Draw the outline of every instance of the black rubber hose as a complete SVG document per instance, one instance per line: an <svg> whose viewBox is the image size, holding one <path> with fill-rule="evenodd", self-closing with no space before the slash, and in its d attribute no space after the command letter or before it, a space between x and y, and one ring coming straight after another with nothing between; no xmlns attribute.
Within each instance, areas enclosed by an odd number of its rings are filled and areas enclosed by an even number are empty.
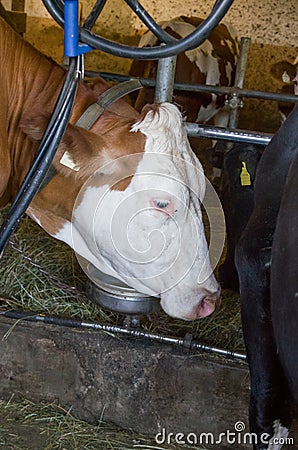
<svg viewBox="0 0 298 450"><path fill-rule="evenodd" d="M159 24L155 22L155 21L138 1L139 0L124 0L137 15L152 33L162 42L167 44L177 42L178 40L165 31Z"/></svg>
<svg viewBox="0 0 298 450"><path fill-rule="evenodd" d="M36 157L24 180L16 197L13 202L3 223L0 230L0 256L2 256L10 236L16 228L18 224L37 192L51 164L65 131L72 111L77 89L77 79L76 74L77 58L71 58L70 64L70 68L59 96L49 123L41 141Z"/></svg>
<svg viewBox="0 0 298 450"><path fill-rule="evenodd" d="M188 332L184 337L177 337L157 334L137 329L129 328L121 326L82 321L79 319L53 316L44 314L37 314L34 312L27 312L12 310L7 311L0 311L0 316L20 321L20 320L24 320L32 322L40 322L57 326L78 328L90 330L103 331L108 333L122 336L146 339L155 342L182 347L184 352L195 351L205 352L234 359L246 360L246 355L238 352L232 352L228 350L218 348L207 345L194 340Z"/></svg>
<svg viewBox="0 0 298 450"><path fill-rule="evenodd" d="M147 47L141 48L117 43L96 35L89 31L83 28L79 28L79 37L81 42L98 49L116 56L133 59L156 59L175 55L176 54L199 46L206 40L211 32L223 18L232 4L234 0L222 0L216 2L210 14L200 25L196 30L184 38L171 43L167 43L160 46L152 47ZM63 5L62 0L43 0L44 5L57 23L63 27ZM150 26L152 32L155 27L154 34L158 35L160 29L159 25L152 20ZM139 8L136 8L136 14L144 14L144 10L139 3ZM168 39L173 41L173 39L168 33ZM147 20L150 16L147 13Z"/></svg>
<svg viewBox="0 0 298 450"><path fill-rule="evenodd" d="M77 61L76 58L71 58L68 71L63 85L60 93L53 110L50 120L44 133L41 141L39 145L39 149L31 167L23 181L22 185L13 202L12 206L18 201L24 189L23 186L27 185L27 184L35 173L46 152L46 146L47 140L56 122L61 109L66 102L66 97L69 96L69 91L73 83L74 78L77 65Z"/></svg>
<svg viewBox="0 0 298 450"><path fill-rule="evenodd" d="M83 25L84 28L90 30L91 30L95 23L102 10L105 5L107 0L97 0L95 4L85 21Z"/></svg>

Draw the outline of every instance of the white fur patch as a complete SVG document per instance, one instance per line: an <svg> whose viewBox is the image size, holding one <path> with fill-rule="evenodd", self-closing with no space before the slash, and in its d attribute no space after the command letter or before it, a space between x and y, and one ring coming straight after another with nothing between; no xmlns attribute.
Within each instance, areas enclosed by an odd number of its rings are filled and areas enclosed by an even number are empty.
<svg viewBox="0 0 298 450"><path fill-rule="evenodd" d="M282 81L285 83L290 83L291 80L289 75L285 70L282 75Z"/></svg>
<svg viewBox="0 0 298 450"><path fill-rule="evenodd" d="M180 35L182 38L185 37L195 30L195 27L190 24L185 22L181 20L173 19L175 20L165 21L160 23L160 25L163 29L170 28ZM139 42L139 47L152 46L156 45L157 41L157 37L152 33L150 32L146 32L141 38Z"/></svg>
<svg viewBox="0 0 298 450"><path fill-rule="evenodd" d="M133 125L130 131L135 132L140 131L147 137L145 151L155 152L161 154L165 153L170 154L178 154L186 148L191 152L187 139L186 133L183 124L182 117L177 107L170 103L164 103L160 105L157 112L152 110L147 113L144 119Z"/></svg>

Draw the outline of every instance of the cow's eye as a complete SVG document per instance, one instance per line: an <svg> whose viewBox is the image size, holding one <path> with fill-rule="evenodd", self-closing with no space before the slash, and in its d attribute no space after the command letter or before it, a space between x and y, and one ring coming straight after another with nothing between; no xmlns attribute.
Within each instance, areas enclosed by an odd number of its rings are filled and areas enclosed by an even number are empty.
<svg viewBox="0 0 298 450"><path fill-rule="evenodd" d="M157 211L165 213L168 215L172 216L174 214L175 210L175 205L173 199L169 198L151 198L150 203L151 207L152 207Z"/></svg>

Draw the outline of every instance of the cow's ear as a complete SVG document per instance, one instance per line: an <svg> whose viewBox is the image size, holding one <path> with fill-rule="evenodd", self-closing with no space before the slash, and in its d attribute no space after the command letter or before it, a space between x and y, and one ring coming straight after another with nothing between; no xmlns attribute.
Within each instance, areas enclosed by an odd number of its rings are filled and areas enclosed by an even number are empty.
<svg viewBox="0 0 298 450"><path fill-rule="evenodd" d="M87 130L68 124L65 133L54 158L53 165L57 171L65 176L72 176L83 177L88 176L96 170L102 163L105 158L104 155L105 141L101 136L97 136ZM20 122L20 127L25 134L29 137L31 141L36 142L40 141L48 124L50 116L41 115L43 116L28 117Z"/></svg>
<svg viewBox="0 0 298 450"><path fill-rule="evenodd" d="M74 174L79 178L85 177L90 175L100 167L105 159L105 147L106 147L104 139L86 130L70 124L68 124L64 136L55 156L53 164L57 171L62 174L68 176L73 176Z"/></svg>
<svg viewBox="0 0 298 450"><path fill-rule="evenodd" d="M271 75L276 79L285 83L287 83L291 82L294 78L296 73L296 69L294 65L287 61L279 61L271 66L270 69Z"/></svg>

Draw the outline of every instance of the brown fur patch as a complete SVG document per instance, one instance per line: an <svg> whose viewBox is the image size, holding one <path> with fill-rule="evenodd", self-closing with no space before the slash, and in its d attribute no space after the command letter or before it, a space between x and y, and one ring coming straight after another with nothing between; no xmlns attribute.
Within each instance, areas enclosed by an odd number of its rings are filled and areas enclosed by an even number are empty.
<svg viewBox="0 0 298 450"><path fill-rule="evenodd" d="M286 72L289 76L291 80L291 81L295 78L297 70L298 65L296 66L287 61L280 61L276 63L271 65L270 70L271 75L276 79L281 82L283 82L282 77L283 73Z"/></svg>
<svg viewBox="0 0 298 450"><path fill-rule="evenodd" d="M18 35L0 18L0 57L3 62L1 72L2 87L0 109L0 143L2 170L3 174L0 183L0 206L12 200L18 189L33 160L64 80L67 72L44 55L39 52ZM27 213L40 222L47 232L53 235L59 231L65 222L71 221L74 206L79 192L87 178L105 163L124 155L143 153L146 137L139 132L131 133L130 128L139 117L138 112L123 100L117 101L109 108L89 131L79 128L74 125L89 105L97 101L100 94L108 89L109 84L99 77L86 83L80 81L71 120L53 162L57 174L34 198ZM71 158L80 168L79 173L59 163L65 151L69 152ZM111 180L112 188L124 190L132 178L117 178Z"/></svg>
<svg viewBox="0 0 298 450"><path fill-rule="evenodd" d="M107 111L99 119L92 128L91 131L69 124L53 161L53 165L57 172L66 177L84 180L91 175L102 166L108 162L127 155L144 152L145 136L140 133L129 132L135 120L124 118L114 113ZM39 141L41 138L49 119L42 115L39 116L27 117L20 124L21 129L34 141ZM77 172L59 162L66 151L74 163L79 169Z"/></svg>

